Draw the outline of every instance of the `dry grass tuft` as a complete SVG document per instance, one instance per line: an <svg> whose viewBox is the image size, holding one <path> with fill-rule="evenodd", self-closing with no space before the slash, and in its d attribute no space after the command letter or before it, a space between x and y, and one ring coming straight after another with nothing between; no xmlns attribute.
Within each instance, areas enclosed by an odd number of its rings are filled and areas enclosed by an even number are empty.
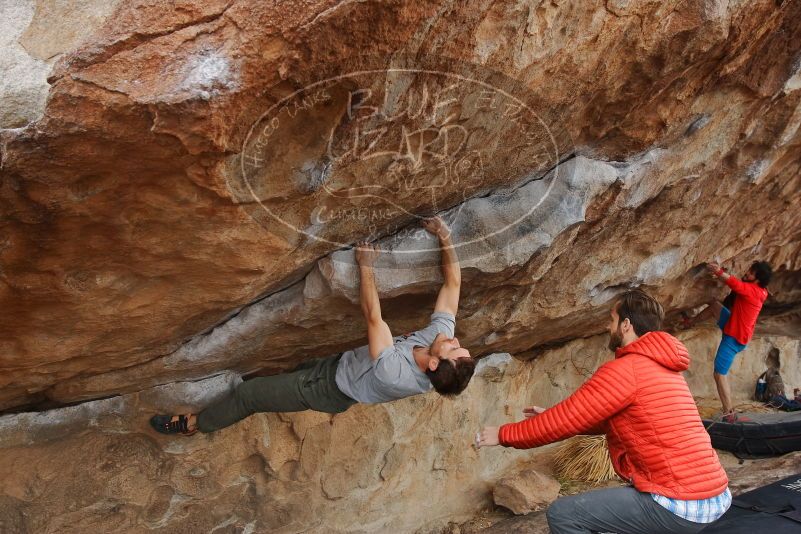
<svg viewBox="0 0 801 534"><path fill-rule="evenodd" d="M565 441L559 448L554 457L554 471L561 480L568 480L592 482L603 482L617 478L610 459L607 444L606 437L602 435L592 436L576 436Z"/></svg>

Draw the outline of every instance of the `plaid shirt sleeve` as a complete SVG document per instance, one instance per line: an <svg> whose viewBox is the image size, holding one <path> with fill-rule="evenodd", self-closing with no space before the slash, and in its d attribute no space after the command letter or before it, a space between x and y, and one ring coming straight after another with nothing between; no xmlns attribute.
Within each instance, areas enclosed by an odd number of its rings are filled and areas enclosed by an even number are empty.
<svg viewBox="0 0 801 534"><path fill-rule="evenodd" d="M710 523L716 521L730 508L732 497L728 487L723 493L711 498L699 500L684 500L672 499L656 494L652 494L653 500L674 514L686 520L697 523Z"/></svg>

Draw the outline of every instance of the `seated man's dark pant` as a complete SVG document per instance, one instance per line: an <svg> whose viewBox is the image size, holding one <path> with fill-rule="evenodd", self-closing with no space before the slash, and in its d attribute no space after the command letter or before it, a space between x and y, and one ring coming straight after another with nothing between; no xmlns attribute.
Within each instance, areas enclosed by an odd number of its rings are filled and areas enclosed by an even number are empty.
<svg viewBox="0 0 801 534"><path fill-rule="evenodd" d="M695 534L708 525L689 521L677 516L654 501L650 494L637 491L633 486L601 490L560 498L550 505L547 512L547 520L552 534L580 534L599 533L634 534Z"/></svg>
<svg viewBox="0 0 801 534"><path fill-rule="evenodd" d="M336 369L341 355L336 355L331 357L315 359L304 363L291 372L273 376L253 378L238 385L230 395L199 413L197 417L197 428L204 433L212 432L231 425L257 412L295 412L309 409L322 412L337 413L344 411L357 402L340 391L335 382Z"/></svg>

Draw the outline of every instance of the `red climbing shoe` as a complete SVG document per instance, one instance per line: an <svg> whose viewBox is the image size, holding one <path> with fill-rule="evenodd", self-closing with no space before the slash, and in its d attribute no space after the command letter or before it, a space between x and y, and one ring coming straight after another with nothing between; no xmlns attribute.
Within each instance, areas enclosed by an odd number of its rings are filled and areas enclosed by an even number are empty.
<svg viewBox="0 0 801 534"><path fill-rule="evenodd" d="M729 413L721 415L720 420L721 422L730 423L739 423L752 422L752 420L743 414L739 414L735 412L731 412Z"/></svg>

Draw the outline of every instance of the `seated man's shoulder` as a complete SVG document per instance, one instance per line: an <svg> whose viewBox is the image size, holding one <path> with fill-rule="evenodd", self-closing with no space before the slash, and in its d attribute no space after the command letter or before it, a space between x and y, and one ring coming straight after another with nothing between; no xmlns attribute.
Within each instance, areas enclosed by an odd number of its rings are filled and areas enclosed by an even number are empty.
<svg viewBox="0 0 801 534"><path fill-rule="evenodd" d="M624 357L613 359L600 365L596 373L601 372L606 373L610 372L615 373L627 373L632 372L636 365L641 361L651 361L648 357L636 354L631 354Z"/></svg>

